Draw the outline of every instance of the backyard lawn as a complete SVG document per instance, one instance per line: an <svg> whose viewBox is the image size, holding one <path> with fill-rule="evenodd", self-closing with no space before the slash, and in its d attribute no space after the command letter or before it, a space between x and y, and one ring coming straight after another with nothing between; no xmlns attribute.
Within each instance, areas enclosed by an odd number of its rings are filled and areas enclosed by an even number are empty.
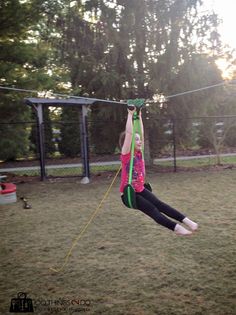
<svg viewBox="0 0 236 315"><path fill-rule="evenodd" d="M160 226L138 211L125 208L121 203L119 193L119 180L117 180L99 212L73 250L65 267L60 273L52 272L50 268L60 268L74 240L83 228L102 199L115 173L99 176L93 176L91 183L83 186L78 179L56 179L44 182L36 181L17 183L18 202L10 205L0 206L0 223L1 243L0 314L8 314L11 302L19 292L27 293L27 298L31 299L35 314L41 315L82 313L87 314L126 315L236 315L236 199L235 195L236 181L236 169L217 170L191 172L163 173L149 172L148 180L152 183L153 191L164 201L179 209L199 224L199 230L188 238L180 237ZM20 196L26 196L32 208L24 209Z"/></svg>

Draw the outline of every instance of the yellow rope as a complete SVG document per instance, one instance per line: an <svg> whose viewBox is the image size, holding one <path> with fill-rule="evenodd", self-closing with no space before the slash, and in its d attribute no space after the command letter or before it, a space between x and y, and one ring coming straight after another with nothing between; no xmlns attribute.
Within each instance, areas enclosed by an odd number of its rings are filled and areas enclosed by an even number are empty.
<svg viewBox="0 0 236 315"><path fill-rule="evenodd" d="M71 247L68 252L65 258L65 260L61 268L57 269L51 267L50 270L55 272L59 272L62 271L68 262L68 261L73 249L81 238L83 234L84 234L88 227L95 217L100 209L103 203L107 197L118 175L121 169L121 165L120 167L112 181L103 198L98 206L92 214L88 222L87 223L73 242Z"/></svg>

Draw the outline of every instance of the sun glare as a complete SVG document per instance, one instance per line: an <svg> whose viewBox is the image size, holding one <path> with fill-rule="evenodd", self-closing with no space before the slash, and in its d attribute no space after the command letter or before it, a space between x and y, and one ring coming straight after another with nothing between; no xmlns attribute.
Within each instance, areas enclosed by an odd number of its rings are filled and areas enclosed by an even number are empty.
<svg viewBox="0 0 236 315"><path fill-rule="evenodd" d="M223 79L227 80L231 80L233 76L233 73L235 70L231 64L224 59L218 59L216 62L216 64L220 70L221 70Z"/></svg>

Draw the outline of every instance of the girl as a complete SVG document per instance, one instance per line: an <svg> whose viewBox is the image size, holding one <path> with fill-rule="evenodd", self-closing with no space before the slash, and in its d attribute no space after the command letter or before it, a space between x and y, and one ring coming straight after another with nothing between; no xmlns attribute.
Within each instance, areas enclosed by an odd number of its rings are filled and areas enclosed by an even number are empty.
<svg viewBox="0 0 236 315"><path fill-rule="evenodd" d="M136 201L137 209L141 211L153 219L159 224L173 231L176 235L187 236L192 234L192 232L197 230L198 224L192 221L180 212L158 199L154 194L144 187L145 173L145 167L142 155L142 147L144 144L144 135L142 118L141 109L139 111L139 117L141 129L141 135L137 133L135 135L135 143L134 158L132 180L132 187L134 188L136 195ZM129 170L131 154L131 148L133 128L133 115L136 110L134 106L133 110L128 109L128 115L126 125L126 130L120 135L121 159L122 167L120 188L121 198L124 204L124 199L123 195L124 187L128 184ZM181 223L184 223L189 229L184 228L184 227L168 218L169 217L176 220Z"/></svg>

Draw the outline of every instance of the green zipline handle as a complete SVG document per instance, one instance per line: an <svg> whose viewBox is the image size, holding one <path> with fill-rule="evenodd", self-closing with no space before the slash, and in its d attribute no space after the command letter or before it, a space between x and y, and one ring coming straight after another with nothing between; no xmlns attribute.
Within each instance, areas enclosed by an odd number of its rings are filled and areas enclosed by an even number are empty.
<svg viewBox="0 0 236 315"><path fill-rule="evenodd" d="M129 99L127 102L127 104L128 108L132 110L134 106L135 108L136 106L136 109L139 115L140 110L143 106L145 102L145 99Z"/></svg>
<svg viewBox="0 0 236 315"><path fill-rule="evenodd" d="M139 108L143 106L145 102L145 99L129 99L128 101L127 99L127 103L128 107L129 105L133 106L132 105L136 107L137 108Z"/></svg>

